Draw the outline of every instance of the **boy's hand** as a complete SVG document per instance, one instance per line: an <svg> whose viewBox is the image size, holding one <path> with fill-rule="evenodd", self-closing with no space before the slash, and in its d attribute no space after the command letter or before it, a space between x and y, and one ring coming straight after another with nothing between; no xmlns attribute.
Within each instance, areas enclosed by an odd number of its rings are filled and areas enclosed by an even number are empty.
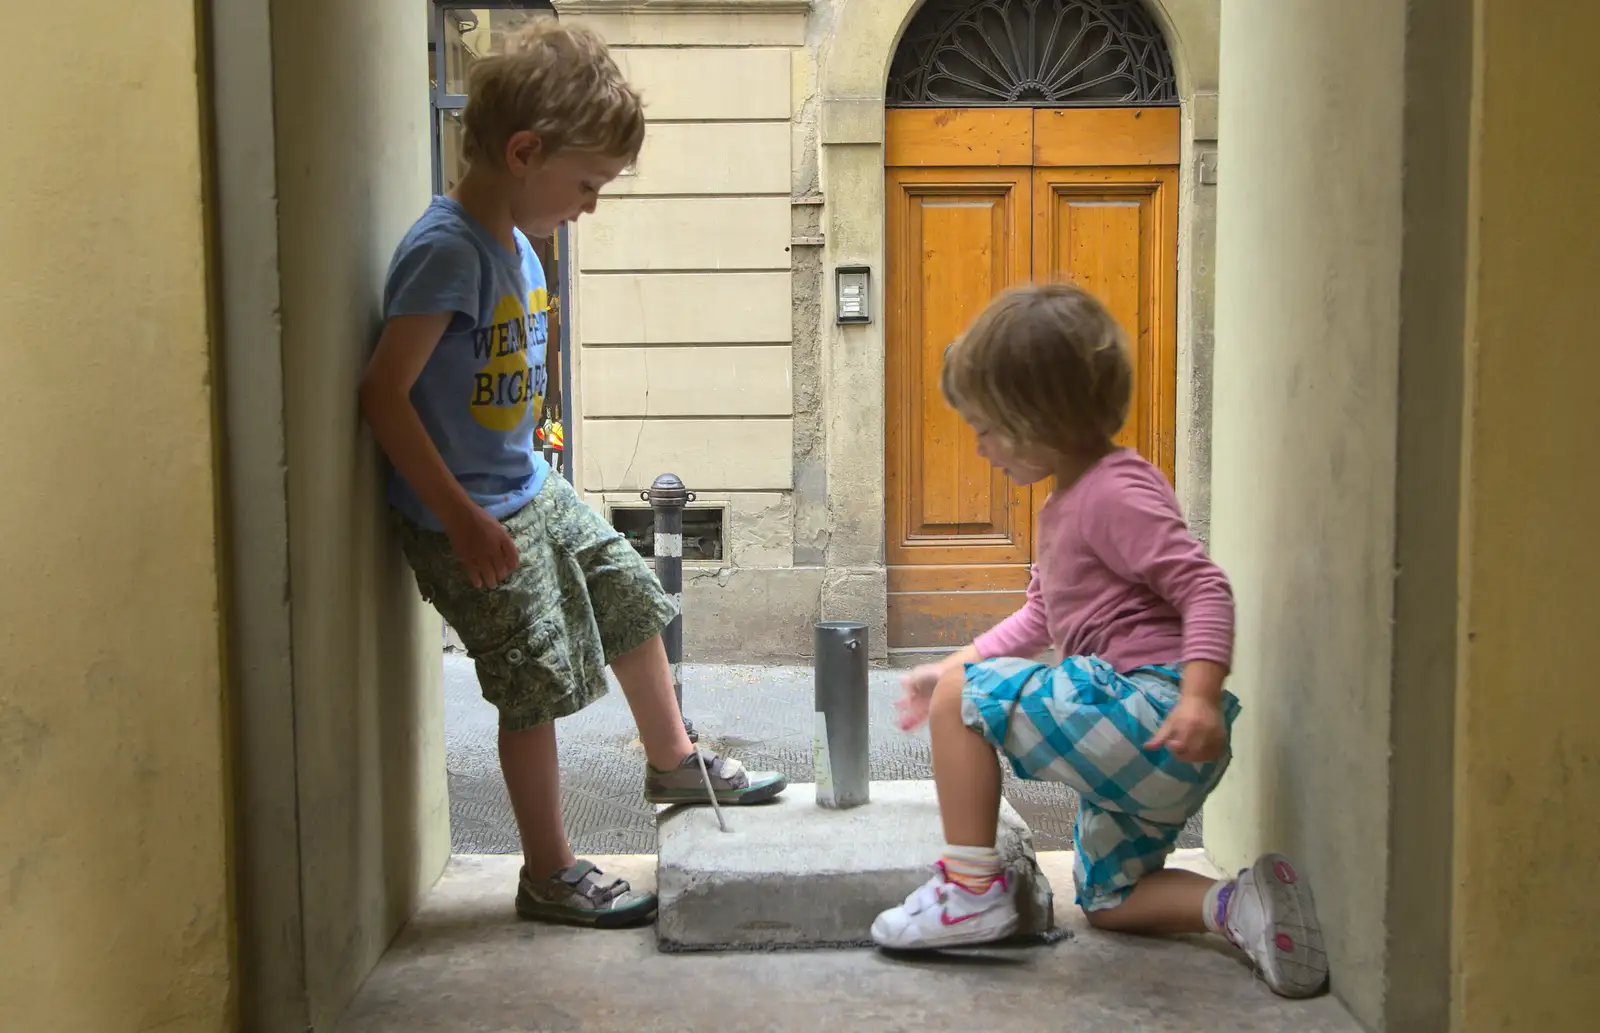
<svg viewBox="0 0 1600 1033"><path fill-rule="evenodd" d="M898 700L894 700L894 708L899 711L898 725L902 732L914 732L928 721L928 714L933 706L933 690L939 683L939 678L944 675L944 667L938 664L920 664L901 675L901 687L905 691Z"/></svg>
<svg viewBox="0 0 1600 1033"><path fill-rule="evenodd" d="M1148 751L1166 747L1176 759L1191 763L1200 764L1217 760L1222 754L1227 742L1227 735L1220 707L1208 699L1188 695L1181 697L1155 735L1145 746Z"/></svg>
<svg viewBox="0 0 1600 1033"><path fill-rule="evenodd" d="M474 503L462 507L451 521L445 524L445 530L453 549L465 568L470 584L479 589L493 588L505 580L516 569L520 556L512 539L502 523Z"/></svg>
<svg viewBox="0 0 1600 1033"><path fill-rule="evenodd" d="M906 733L918 728L928 720L930 714L932 695L943 673L943 668L937 664L924 664L916 667L901 677L903 696L896 701L898 727Z"/></svg>

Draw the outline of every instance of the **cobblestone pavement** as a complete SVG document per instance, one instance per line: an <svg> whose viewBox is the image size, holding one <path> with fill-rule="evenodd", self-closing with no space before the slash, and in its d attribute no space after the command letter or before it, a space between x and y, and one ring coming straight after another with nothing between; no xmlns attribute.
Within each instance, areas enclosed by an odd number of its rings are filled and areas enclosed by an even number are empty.
<svg viewBox="0 0 1600 1033"><path fill-rule="evenodd" d="M812 781L813 678L811 668L689 664L684 667L685 711L700 733L702 745L734 755L751 768L781 770L795 783ZM621 692L613 683L613 692L589 708L558 724L566 824L576 852L586 854L654 853L654 809L641 798L643 754ZM456 853L518 853L516 830L498 765L495 712L479 695L471 661L456 652L444 654L445 721L453 848ZM875 669L870 674L871 776L875 781L931 778L927 735L905 735L893 727L893 702L899 692L899 670ZM1037 850L1070 849L1076 798L1064 785L1019 781L1006 772L1003 794L1032 826ZM1200 846L1200 822L1197 816L1180 840L1180 847Z"/></svg>

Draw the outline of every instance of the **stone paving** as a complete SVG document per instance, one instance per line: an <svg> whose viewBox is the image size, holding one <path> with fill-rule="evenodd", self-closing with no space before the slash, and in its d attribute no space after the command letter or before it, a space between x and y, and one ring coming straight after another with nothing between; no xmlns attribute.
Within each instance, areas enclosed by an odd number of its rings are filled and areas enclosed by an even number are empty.
<svg viewBox="0 0 1600 1033"><path fill-rule="evenodd" d="M794 784L812 782L813 675L808 666L685 665L685 709L707 746L732 753L752 768L782 770ZM576 851L583 854L654 854L656 816L641 794L643 755L621 692L614 686L608 697L558 725L567 828ZM472 663L460 653L444 654L444 701L453 849L456 854L517 854L516 832L496 756L496 714L479 696ZM928 779L931 775L927 732L906 736L892 725L900 671L884 668L870 673L871 779L878 780ZM1019 781L1006 772L1004 795L1032 827L1036 850L1070 850L1076 796L1063 785ZM1180 840L1180 847L1200 846L1200 823L1197 817Z"/></svg>

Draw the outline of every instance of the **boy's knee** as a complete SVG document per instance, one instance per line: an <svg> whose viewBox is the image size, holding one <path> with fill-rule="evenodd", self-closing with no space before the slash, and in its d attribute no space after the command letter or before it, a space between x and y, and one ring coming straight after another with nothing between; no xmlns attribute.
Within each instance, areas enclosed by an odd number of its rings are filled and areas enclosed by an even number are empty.
<svg viewBox="0 0 1600 1033"><path fill-rule="evenodd" d="M1110 894L1108 899L1104 897L1079 904L1090 926L1100 931L1119 932L1137 931L1145 925L1125 906L1132 892L1132 887Z"/></svg>
<svg viewBox="0 0 1600 1033"><path fill-rule="evenodd" d="M931 711L935 715L954 716L959 719L966 680L964 671L958 667L942 675L934 690Z"/></svg>
<svg viewBox="0 0 1600 1033"><path fill-rule="evenodd" d="M1087 907L1082 908L1086 919L1091 927L1105 931L1118 931L1121 925L1118 913L1121 908L1121 901L1114 905L1091 910Z"/></svg>

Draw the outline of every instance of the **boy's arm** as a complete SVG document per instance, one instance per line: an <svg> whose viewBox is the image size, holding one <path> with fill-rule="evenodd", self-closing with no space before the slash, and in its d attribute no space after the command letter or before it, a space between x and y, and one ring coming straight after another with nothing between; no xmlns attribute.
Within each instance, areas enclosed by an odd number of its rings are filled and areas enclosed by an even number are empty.
<svg viewBox="0 0 1600 1033"><path fill-rule="evenodd" d="M1185 698L1196 698L1221 708L1223 685L1228 672L1228 668L1214 661L1197 659L1185 662L1180 683L1180 697Z"/></svg>
<svg viewBox="0 0 1600 1033"><path fill-rule="evenodd" d="M502 525L474 503L449 469L420 420L410 399L411 390L454 315L447 312L394 317L387 322L361 381L360 396L363 411L382 450L429 510L440 519L476 587L492 587L511 573L518 559L515 547Z"/></svg>
<svg viewBox="0 0 1600 1033"><path fill-rule="evenodd" d="M945 662L952 665L960 658L962 663L1003 656L1032 658L1052 645L1042 596L1040 567L1035 563L1031 576L1024 605L1017 611L977 638L973 644Z"/></svg>
<svg viewBox="0 0 1600 1033"><path fill-rule="evenodd" d="M1168 749L1174 757L1193 764L1215 761L1226 748L1228 733L1222 713L1222 687L1231 657L1233 633L1233 600L1228 580L1188 529L1169 486L1153 468L1143 476L1127 476L1103 486L1103 495L1085 506L1083 528L1086 541L1103 563L1122 577L1145 584L1178 612L1182 621L1182 673L1179 703L1170 711L1144 749Z"/></svg>
<svg viewBox="0 0 1600 1033"><path fill-rule="evenodd" d="M902 678L906 696L899 704L901 729L909 732L928 720L931 699L938 683L950 672L992 657L1009 656L1033 657L1050 644L1039 581L1039 571L1036 565L1023 607L968 645L937 662L918 666Z"/></svg>
<svg viewBox="0 0 1600 1033"><path fill-rule="evenodd" d="M972 643L923 668L934 671L941 677L950 670L991 658L1005 656L1034 657L1050 645L1039 581L1038 569L1036 565L1023 607L980 636ZM930 680L925 687L930 692L934 684Z"/></svg>
<svg viewBox="0 0 1600 1033"><path fill-rule="evenodd" d="M1085 509L1084 533L1088 544L1108 567L1124 578L1146 584L1179 613L1183 623L1183 693L1218 702L1231 659L1233 640L1234 603L1228 579L1190 532L1167 487L1152 478L1146 481L1129 477Z"/></svg>

